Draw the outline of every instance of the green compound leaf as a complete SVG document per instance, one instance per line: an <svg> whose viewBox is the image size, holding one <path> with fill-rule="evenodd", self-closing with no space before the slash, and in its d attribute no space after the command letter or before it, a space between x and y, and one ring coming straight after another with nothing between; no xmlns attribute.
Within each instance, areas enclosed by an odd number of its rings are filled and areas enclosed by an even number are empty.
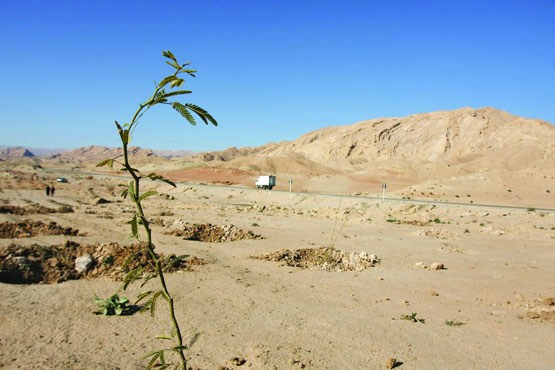
<svg viewBox="0 0 555 370"><path fill-rule="evenodd" d="M158 192L156 191L148 191L144 193L138 198L138 202L140 202L150 196L158 194Z"/></svg>
<svg viewBox="0 0 555 370"><path fill-rule="evenodd" d="M154 337L156 338L154 339L167 340L173 340L172 338L166 335L158 335Z"/></svg>
<svg viewBox="0 0 555 370"><path fill-rule="evenodd" d="M172 91L168 93L165 93L160 96L162 98L167 98L175 96L187 94L191 94L193 92L189 90L175 90L177 91Z"/></svg>
<svg viewBox="0 0 555 370"><path fill-rule="evenodd" d="M137 199L136 195L134 191L133 181L130 181L128 185L127 194L134 203L135 201L136 203Z"/></svg>
<svg viewBox="0 0 555 370"><path fill-rule="evenodd" d="M143 269L142 267L139 267L135 269L126 274L123 280L123 290L126 290L129 285L130 285L137 280L141 276Z"/></svg>
<svg viewBox="0 0 555 370"><path fill-rule="evenodd" d="M159 359L160 355L163 351L164 350L159 350L161 351L155 351L150 353L143 357L145 358L145 359L149 357L151 357L151 358L147 365L146 370L148 370L152 369L157 360Z"/></svg>
<svg viewBox="0 0 555 370"><path fill-rule="evenodd" d="M179 78L175 80L170 83L170 87L172 88L176 87L180 87L184 82L184 79Z"/></svg>
<svg viewBox="0 0 555 370"><path fill-rule="evenodd" d="M173 109L175 110L183 117L192 125L196 125L196 122L194 118L185 105L182 104L178 102L173 102L172 105Z"/></svg>
<svg viewBox="0 0 555 370"><path fill-rule="evenodd" d="M112 159L106 159L100 162L96 165L96 167L100 167L107 166L113 169L114 159L110 158Z"/></svg>
<svg viewBox="0 0 555 370"><path fill-rule="evenodd" d="M175 75L171 75L166 77L157 85L161 88L170 83L178 79Z"/></svg>
<svg viewBox="0 0 555 370"><path fill-rule="evenodd" d="M141 301L153 293L154 292L150 290L139 294L136 301L135 300L135 305L139 304Z"/></svg>
<svg viewBox="0 0 555 370"><path fill-rule="evenodd" d="M150 311L152 317L154 317L156 308L156 302L157 300L163 292L162 291L158 291L152 296L151 300Z"/></svg>
<svg viewBox="0 0 555 370"><path fill-rule="evenodd" d="M131 236L137 239L139 239L138 230L138 219L136 213L131 220L127 223L131 225Z"/></svg>
<svg viewBox="0 0 555 370"><path fill-rule="evenodd" d="M173 53L169 50L167 50L162 52L163 56L167 58L172 60L177 63L177 60Z"/></svg>
<svg viewBox="0 0 555 370"><path fill-rule="evenodd" d="M217 121L205 110L202 108L196 105L189 103L188 103L184 106L188 109L194 112L202 119L204 123L208 125L209 122L216 126L218 125Z"/></svg>
<svg viewBox="0 0 555 370"><path fill-rule="evenodd" d="M154 173L149 173L149 174L145 176L147 177L153 181L162 181L174 187L176 187L176 184L172 181L158 174Z"/></svg>

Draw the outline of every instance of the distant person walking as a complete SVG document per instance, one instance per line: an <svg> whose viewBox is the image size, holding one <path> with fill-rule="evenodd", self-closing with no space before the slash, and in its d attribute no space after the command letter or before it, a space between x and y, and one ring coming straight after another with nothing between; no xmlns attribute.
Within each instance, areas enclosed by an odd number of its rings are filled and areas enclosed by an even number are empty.
<svg viewBox="0 0 555 370"><path fill-rule="evenodd" d="M50 195L53 196L54 196L55 188L53 185L50 190Z"/></svg>
<svg viewBox="0 0 555 370"><path fill-rule="evenodd" d="M51 192L50 186L47 186L46 189L46 195L49 196L50 196L50 192Z"/></svg>

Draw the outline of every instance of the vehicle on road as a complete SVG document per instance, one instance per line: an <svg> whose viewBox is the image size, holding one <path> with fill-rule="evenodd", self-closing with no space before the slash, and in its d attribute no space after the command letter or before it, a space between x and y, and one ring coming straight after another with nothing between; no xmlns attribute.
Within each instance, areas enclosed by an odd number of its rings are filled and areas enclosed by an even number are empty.
<svg viewBox="0 0 555 370"><path fill-rule="evenodd" d="M270 176L259 176L255 183L257 188L262 189L269 189L271 190L276 184L276 176L268 175Z"/></svg>
<svg viewBox="0 0 555 370"><path fill-rule="evenodd" d="M63 177L59 177L55 180L58 182L62 183L66 183L69 181L65 178Z"/></svg>

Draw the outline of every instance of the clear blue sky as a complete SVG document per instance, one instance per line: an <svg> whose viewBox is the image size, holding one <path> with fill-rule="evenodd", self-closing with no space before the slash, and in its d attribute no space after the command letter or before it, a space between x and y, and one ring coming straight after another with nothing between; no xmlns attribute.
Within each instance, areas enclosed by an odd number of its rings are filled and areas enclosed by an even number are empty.
<svg viewBox="0 0 555 370"><path fill-rule="evenodd" d="M360 120L458 108L492 106L522 116L555 122L555 0L506 1L394 1L244 1L238 0L216 1L54 1L0 0L0 145L73 148L88 145L118 146L113 122L129 120L139 103L151 94L154 82L171 72L160 54L170 48L179 59L189 60L198 73L196 78L186 83L194 93L185 97L208 110L220 123L219 127L190 126L169 107L156 108L147 115L137 130L132 144L149 148L203 150L260 145L272 141L290 140L310 131L326 126L350 124Z"/></svg>

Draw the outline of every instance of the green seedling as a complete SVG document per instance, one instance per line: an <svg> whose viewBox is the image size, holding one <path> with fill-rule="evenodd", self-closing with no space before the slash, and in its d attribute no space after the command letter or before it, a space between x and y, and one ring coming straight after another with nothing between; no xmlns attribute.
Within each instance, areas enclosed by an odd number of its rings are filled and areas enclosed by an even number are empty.
<svg viewBox="0 0 555 370"><path fill-rule="evenodd" d="M95 296L94 301L99 307L102 310L97 313L101 313L106 316L112 315L116 315L118 316L132 313L132 307L128 306L129 300L128 298L117 295L119 294L115 294L110 297L106 299L103 299Z"/></svg>
<svg viewBox="0 0 555 370"><path fill-rule="evenodd" d="M116 164L131 177L131 181L121 185L123 189L121 196L130 200L136 206L129 223L132 237L142 242L145 247L145 252L155 267L155 272L151 274L143 274L142 266L128 272L123 281L123 290L139 279L144 279L142 286L150 279L157 278L159 283L159 288L141 293L138 298L137 303L144 300L143 308L149 311L154 317L157 300L162 297L168 308L167 312L172 325L171 335L156 337L163 339L169 339L174 342L171 346L151 352L144 357L148 360L147 369L155 367L167 368L170 364L166 360L166 353L173 353L178 355L180 361L176 368L187 369L187 363L184 351L191 346L184 343L182 332L176 316L174 299L170 293L162 269L163 262L155 251L155 245L153 241L150 223L145 214L144 202L147 198L159 193L153 190L141 192L141 180L146 179L163 182L176 187L172 181L156 173L143 173L131 164L128 149L134 132L145 113L155 106L170 106L187 121L192 125L196 125L196 117L200 118L206 125L217 125L216 120L204 109L194 104L188 103L184 104L175 100L193 92L181 88L185 81L182 76L195 77L196 71L188 68L190 62L180 63L171 51L164 51L163 55L173 72L155 84L153 94L145 102L141 103L130 120L123 124L115 123L121 143L121 156L104 160L97 164L98 167L107 166L111 168ZM142 229L141 235L138 229Z"/></svg>

